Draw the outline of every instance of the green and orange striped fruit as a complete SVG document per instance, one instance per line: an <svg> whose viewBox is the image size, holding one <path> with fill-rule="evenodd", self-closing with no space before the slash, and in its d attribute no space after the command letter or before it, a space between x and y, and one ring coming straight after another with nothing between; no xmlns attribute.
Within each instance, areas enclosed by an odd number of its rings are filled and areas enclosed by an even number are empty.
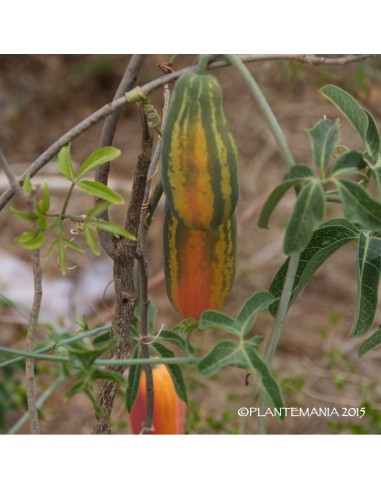
<svg viewBox="0 0 381 492"><path fill-rule="evenodd" d="M174 308L182 315L198 319L203 311L207 309L222 309L226 302L234 283L236 260L236 217L235 212L227 221L212 232L204 230L188 228L172 213L166 205L164 225L164 266L167 294Z"/></svg>
<svg viewBox="0 0 381 492"><path fill-rule="evenodd" d="M219 82L212 74L201 75L192 72L183 74L176 83L168 112L166 125L163 132L162 147L162 182L167 201L172 213L188 227L211 231L226 222L232 214L236 206L239 192L238 155L234 139L230 131L224 114L222 92Z"/></svg>
<svg viewBox="0 0 381 492"><path fill-rule="evenodd" d="M166 366L163 363L153 368L154 401L153 434L185 434L185 422L186 404L178 397L171 377ZM130 421L133 434L140 434L145 421L146 403L147 398L146 391L146 381L145 372L142 371L137 398L130 412Z"/></svg>

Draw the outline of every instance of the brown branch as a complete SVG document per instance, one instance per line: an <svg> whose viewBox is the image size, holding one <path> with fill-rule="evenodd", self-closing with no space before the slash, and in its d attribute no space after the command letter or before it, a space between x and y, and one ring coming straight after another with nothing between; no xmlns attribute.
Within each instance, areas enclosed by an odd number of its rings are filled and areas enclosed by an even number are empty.
<svg viewBox="0 0 381 492"><path fill-rule="evenodd" d="M25 198L21 187L12 171L10 166L1 148L0 150L0 165L2 166L6 176L7 176L10 186L14 194L25 200Z"/></svg>
<svg viewBox="0 0 381 492"><path fill-rule="evenodd" d="M110 350L109 359L127 358L130 352L129 333L129 327L133 319L137 296L133 279L133 269L136 257L137 242L120 237L116 242L116 248L112 256L114 261L113 274L116 297L116 303L115 312L110 333L112 339L118 338L118 343ZM144 198L146 180L150 162L152 146L152 137L149 132L148 126L144 117L144 127L142 143L142 152L139 157L134 178L130 204L127 213L125 228L137 237L140 219L140 214ZM106 434L110 432L111 424L111 413L117 388L117 384L109 380L102 380L96 400L104 412L104 416L95 415L93 423L93 434ZM121 366L111 366L109 370L122 374L125 368Z"/></svg>
<svg viewBox="0 0 381 492"><path fill-rule="evenodd" d="M32 307L29 318L28 328L26 340L26 352L33 352L35 348L38 319L40 311L42 298L42 274L40 254L40 249L33 249L32 254L34 289L34 295ZM35 367L34 358L26 358L26 379L27 399L28 409L30 417L30 429L32 434L40 434L40 429L38 415L36 396ZM36 205L35 190L32 190L32 195L31 199L28 203L31 212L34 213L36 209Z"/></svg>
<svg viewBox="0 0 381 492"><path fill-rule="evenodd" d="M16 180L22 184L27 175L33 176L53 158L63 146L67 144L79 136L100 121L126 105L130 102L123 96L97 110L59 138L24 171ZM315 65L343 65L364 60L368 58L378 56L373 54L351 55L334 58L320 57L313 55L241 55L240 57L244 63L274 60L286 60ZM196 65L191 65L175 72L160 77L140 87L142 94L147 96L155 90L176 79L186 72L195 70ZM0 197L0 211L14 195L14 191L10 188L3 193ZM209 65L210 69L222 68L230 64L225 60L218 60Z"/></svg>
<svg viewBox="0 0 381 492"><path fill-rule="evenodd" d="M114 101L122 97L127 91L131 90L135 83L137 78L137 75L141 68L144 61L145 55L133 55L128 64L123 77L115 94L113 101ZM123 110L123 106L106 118L104 124L99 144L99 147L102 147L112 145L117 125ZM101 244L106 253L110 256L115 252L116 245L114 236L106 231L98 230L98 234L100 239ZM95 180L107 186L110 167L110 163L107 163L96 169L95 176ZM105 220L109 220L108 209L98 218ZM101 199L95 199L96 203L100 203Z"/></svg>
<svg viewBox="0 0 381 492"><path fill-rule="evenodd" d="M40 250L35 248L32 252L34 291L34 295L32 307L29 317L26 341L26 352L33 352L35 347L36 339L36 332L42 297L42 274L40 256ZM30 429L32 434L39 434L40 432L36 395L36 387L34 367L34 359L30 358L25 358L26 365L25 369L27 402L30 419ZM21 198L28 206L31 213L35 213L35 198L34 193L29 201L16 179L2 150L0 148L0 163L10 183L11 187L15 194Z"/></svg>
<svg viewBox="0 0 381 492"><path fill-rule="evenodd" d="M37 326L42 297L42 274L39 249L35 249L32 253L34 286L34 296L32 308L30 315L29 322L28 331L26 339L26 352L33 352L35 348ZM34 369L34 359L28 358L26 360L26 377L27 399L28 407L30 418L30 428L32 434L39 434L40 432L36 398L36 387Z"/></svg>

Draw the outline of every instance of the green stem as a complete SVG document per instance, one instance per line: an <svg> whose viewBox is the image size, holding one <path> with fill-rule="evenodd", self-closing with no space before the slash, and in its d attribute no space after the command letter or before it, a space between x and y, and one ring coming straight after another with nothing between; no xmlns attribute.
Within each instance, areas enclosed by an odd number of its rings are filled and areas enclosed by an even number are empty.
<svg viewBox="0 0 381 492"><path fill-rule="evenodd" d="M199 57L196 70L197 74L201 75L205 75L207 72L208 66L210 62L214 59L216 55L212 54L202 54L204 55L199 55Z"/></svg>
<svg viewBox="0 0 381 492"><path fill-rule="evenodd" d="M59 215L56 226L57 233L61 233L62 232L62 228L61 224L63 219L64 219L66 212L72 193L75 186L75 182L72 182L64 201L63 207L60 214Z"/></svg>
<svg viewBox="0 0 381 492"><path fill-rule="evenodd" d="M156 364L161 363L165 364L178 363L176 364L184 363L193 364L199 361L199 357L174 357L158 358L126 359L97 359L94 364L97 366L130 366L142 364ZM29 358L59 362L70 362L70 357L64 356L45 355L37 352L28 352L4 347L0 347L0 352L23 356L23 358Z"/></svg>
<svg viewBox="0 0 381 492"><path fill-rule="evenodd" d="M276 318L271 334L266 350L264 359L268 366L270 367L278 345L286 315L288 310L296 275L300 257L300 253L295 253L290 256L288 268L280 300ZM260 412L258 432L260 434L266 434L266 416L265 416L267 401L266 397L263 391L261 391L259 399L260 408Z"/></svg>
<svg viewBox="0 0 381 492"><path fill-rule="evenodd" d="M65 376L62 376L56 380L52 385L47 388L45 392L41 395L39 399L37 399L36 404L37 410L41 410L45 403L60 385L64 382L66 378ZM12 427L7 434L16 434L21 427L28 421L29 417L29 412L26 412Z"/></svg>
<svg viewBox="0 0 381 492"><path fill-rule="evenodd" d="M82 339L87 338L91 336L96 335L109 330L111 327L111 325L105 325L85 332L75 336L66 339L58 343L53 343L47 346L42 347L33 353L38 354L44 353L69 344ZM24 355L20 356L14 358L0 363L0 368L25 360L26 357ZM2 348L0 346L0 353Z"/></svg>
<svg viewBox="0 0 381 492"><path fill-rule="evenodd" d="M280 152L284 160L291 168L295 163L294 159L289 148L287 141L281 128L271 108L258 85L254 79L251 73L237 55L223 55L232 65L236 67L249 89L251 94L258 105L277 143Z"/></svg>
<svg viewBox="0 0 381 492"><path fill-rule="evenodd" d="M174 357L152 358L130 359L118 359L120 360L112 359L114 360L106 359L99 359L94 363L98 366L126 366L154 364L195 364L199 362L200 358L193 356L187 357Z"/></svg>

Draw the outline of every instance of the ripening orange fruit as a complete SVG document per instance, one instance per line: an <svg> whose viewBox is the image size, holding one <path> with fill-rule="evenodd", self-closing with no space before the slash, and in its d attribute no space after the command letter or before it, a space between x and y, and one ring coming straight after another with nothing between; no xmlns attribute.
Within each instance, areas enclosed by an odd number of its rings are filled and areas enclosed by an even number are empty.
<svg viewBox="0 0 381 492"><path fill-rule="evenodd" d="M185 416L186 404L178 396L175 390L173 382L167 368L163 363L153 368L154 398L154 413L153 424L154 430L151 434L185 434ZM130 423L134 434L140 434L144 423L146 403L146 381L145 372L143 371L141 376L138 394L137 398L130 412Z"/></svg>

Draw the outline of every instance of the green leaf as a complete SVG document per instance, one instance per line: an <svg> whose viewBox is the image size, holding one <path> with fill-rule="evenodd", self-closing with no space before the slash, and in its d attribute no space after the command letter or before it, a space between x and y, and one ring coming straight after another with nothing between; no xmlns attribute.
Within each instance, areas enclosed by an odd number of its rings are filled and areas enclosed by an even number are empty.
<svg viewBox="0 0 381 492"><path fill-rule="evenodd" d="M85 240L88 245L94 254L98 256L100 255L100 251L99 249L97 240L92 230L91 226L87 225L89 224L84 224L82 229Z"/></svg>
<svg viewBox="0 0 381 492"><path fill-rule="evenodd" d="M366 140L368 125L368 118L366 113L359 103L349 93L338 87L333 85L326 85L319 91L336 106L353 125L365 142Z"/></svg>
<svg viewBox="0 0 381 492"><path fill-rule="evenodd" d="M91 218L97 217L103 213L112 205L111 202L103 201L96 205L87 212L86 216L88 219Z"/></svg>
<svg viewBox="0 0 381 492"><path fill-rule="evenodd" d="M72 241L63 238L62 240L61 238L62 243L67 247L76 251L80 253L84 253L84 252L83 248L82 248L76 244Z"/></svg>
<svg viewBox="0 0 381 492"><path fill-rule="evenodd" d="M17 209L12 206L10 206L10 210L18 216L23 219L27 220L31 222L35 221L39 217L38 214L30 212L25 212Z"/></svg>
<svg viewBox="0 0 381 492"><path fill-rule="evenodd" d="M305 250L301 253L290 300L289 308L304 287L323 263L336 251L341 247L350 242L358 240L359 230L349 221L345 219L335 219L326 222L319 227L314 233L310 242ZM287 271L289 260L288 258L276 274L269 288L269 290L277 300L269 308L270 313L275 316L277 312L281 293L283 289L285 278Z"/></svg>
<svg viewBox="0 0 381 492"><path fill-rule="evenodd" d="M345 214L348 219L363 226L367 229L376 231L381 229L381 203L373 198L361 185L349 180L340 179L335 181L341 197L343 209Z"/></svg>
<svg viewBox="0 0 381 492"><path fill-rule="evenodd" d="M177 394L180 399L187 403L188 403L187 390L181 367L179 364L168 363L166 366L170 374ZM175 353L160 343L156 342L151 345L161 357L166 358L171 357L175 357Z"/></svg>
<svg viewBox="0 0 381 492"><path fill-rule="evenodd" d="M239 350L239 346L234 342L230 340L221 340L212 348L210 352L199 361L197 365L199 371L204 377L208 377L213 375L220 369L227 366L232 365L238 361Z"/></svg>
<svg viewBox="0 0 381 492"><path fill-rule="evenodd" d="M360 169L364 168L365 164L362 153L356 150L349 150L341 155L335 162L332 168L331 173L332 176L337 176L344 173L354 173L359 174Z"/></svg>
<svg viewBox="0 0 381 492"><path fill-rule="evenodd" d="M326 119L322 119L312 128L306 130L311 142L313 157L314 162L322 174L325 170L332 156L332 154L339 140L340 136L339 124L338 121L333 122L333 121Z"/></svg>
<svg viewBox="0 0 381 492"><path fill-rule="evenodd" d="M31 180L30 175L27 175L24 181L23 186L23 190L25 194L29 194L32 188Z"/></svg>
<svg viewBox="0 0 381 492"><path fill-rule="evenodd" d="M159 332L152 335L156 340L156 337L161 340L164 340L177 346L180 348L185 352L186 352L186 344L184 339L178 334L168 330L163 330Z"/></svg>
<svg viewBox="0 0 381 492"><path fill-rule="evenodd" d="M61 239L58 244L58 262L62 276L66 276L66 259L65 248L63 243Z"/></svg>
<svg viewBox="0 0 381 492"><path fill-rule="evenodd" d="M125 394L125 402L128 412L130 412L137 398L143 366L140 364L130 366L128 373L126 393ZM131 359L139 359L141 356L141 351L140 346L138 343L135 347Z"/></svg>
<svg viewBox="0 0 381 492"><path fill-rule="evenodd" d="M157 315L157 310L155 306L150 302L148 305L148 332L151 333L153 329L156 315ZM134 312L134 316L137 320L141 321L141 307L140 303L137 303Z"/></svg>
<svg viewBox="0 0 381 492"><path fill-rule="evenodd" d="M50 205L50 194L47 182L44 179L43 188L43 194L42 199L37 202L37 208L40 213L45 214L49 211Z"/></svg>
<svg viewBox="0 0 381 492"><path fill-rule="evenodd" d="M381 325L380 325L375 333L372 334L366 341L362 343L358 350L358 354L360 357L372 350L381 344Z"/></svg>
<svg viewBox="0 0 381 492"><path fill-rule="evenodd" d="M125 381L124 377L120 374L115 372L105 370L95 369L91 374L91 380L97 380L102 379L100 380L106 379L114 382L119 385L123 387L125 385Z"/></svg>
<svg viewBox="0 0 381 492"><path fill-rule="evenodd" d="M237 318L237 322L238 328L242 336L245 336L250 330L258 313L263 310L267 309L274 300L273 295L269 292L265 291L261 291L256 293L247 300L244 304L239 313Z"/></svg>
<svg viewBox="0 0 381 492"><path fill-rule="evenodd" d="M104 230L111 233L115 234L119 236L125 237L132 240L136 240L135 236L134 236L123 228L123 227L113 222L109 221L96 220L92 220L86 223L89 225L91 225L99 229Z"/></svg>
<svg viewBox="0 0 381 492"><path fill-rule="evenodd" d="M68 180L73 181L74 181L74 173L71 156L70 145L71 144L65 145L67 146L62 147L58 154L58 167L60 171Z"/></svg>
<svg viewBox="0 0 381 492"><path fill-rule="evenodd" d="M292 167L292 168L284 177L283 181L273 191L268 198L261 212L258 222L258 226L261 228L268 228L268 222L275 207L289 189L298 185L304 181L315 177L314 173L308 166L299 164Z"/></svg>
<svg viewBox="0 0 381 492"><path fill-rule="evenodd" d="M315 228L319 225L324 216L325 210L325 192L320 182L316 180L304 186L300 191L285 234L284 245L284 250L287 255L300 252L304 250L310 241Z"/></svg>
<svg viewBox="0 0 381 492"><path fill-rule="evenodd" d="M32 229L34 230L27 231L23 233L17 238L17 242L25 248L31 250L38 249L42 247L45 241L45 234L40 230Z"/></svg>
<svg viewBox="0 0 381 492"><path fill-rule="evenodd" d="M80 167L76 175L76 179L80 178L88 172L102 165L115 159L120 156L121 152L120 150L114 147L110 146L106 146L93 152Z"/></svg>
<svg viewBox="0 0 381 492"><path fill-rule="evenodd" d="M248 362L249 367L256 371L260 374L262 387L270 403L277 409L279 409L280 418L284 420L285 414L281 409L285 407L280 388L266 363L262 360L257 351L250 343L244 343L242 350Z"/></svg>
<svg viewBox="0 0 381 492"><path fill-rule="evenodd" d="M229 316L223 313L217 311L211 310L207 310L202 313L199 323L199 329L202 330L209 328L221 329L222 330L233 335L237 336L239 329L237 325L235 320Z"/></svg>
<svg viewBox="0 0 381 492"><path fill-rule="evenodd" d="M377 160L379 158L379 154L381 149L381 142L380 135L378 130L377 125L371 113L367 109L363 108L367 116L368 120L368 126L365 140L367 148L372 156Z"/></svg>
<svg viewBox="0 0 381 492"><path fill-rule="evenodd" d="M83 191L91 195L102 199L114 204L120 204L125 203L123 199L120 195L113 191L104 184L89 180L81 180L75 184Z"/></svg>
<svg viewBox="0 0 381 492"><path fill-rule="evenodd" d="M358 277L357 282L358 286L356 312L351 332L351 336L363 336L372 326L375 318L378 302L378 289L381 272L381 238L370 236L368 232L361 232L359 242L357 263Z"/></svg>
<svg viewBox="0 0 381 492"><path fill-rule="evenodd" d="M381 165L377 165L373 167L370 167L369 169L370 173L371 173L375 180L377 187L379 197L381 197Z"/></svg>
<svg viewBox="0 0 381 492"><path fill-rule="evenodd" d="M86 384L85 382L81 380L72 385L66 392L65 395L66 398L70 398L76 394L83 391L86 386Z"/></svg>
<svg viewBox="0 0 381 492"><path fill-rule="evenodd" d="M60 239L56 239L51 245L45 258L45 260L47 260L59 246L60 241L61 241Z"/></svg>
<svg viewBox="0 0 381 492"><path fill-rule="evenodd" d="M44 215L40 215L37 220L37 224L39 229L42 231L43 231L47 230L50 226L50 225L46 216Z"/></svg>
<svg viewBox="0 0 381 492"><path fill-rule="evenodd" d="M102 345L100 343L95 349L89 349L85 346L82 346L82 344L76 345L71 344L67 346L69 352L69 356L74 360L78 361L84 370L88 372L91 369L93 369L93 365L96 360L101 356L107 352L117 342L113 339Z"/></svg>

